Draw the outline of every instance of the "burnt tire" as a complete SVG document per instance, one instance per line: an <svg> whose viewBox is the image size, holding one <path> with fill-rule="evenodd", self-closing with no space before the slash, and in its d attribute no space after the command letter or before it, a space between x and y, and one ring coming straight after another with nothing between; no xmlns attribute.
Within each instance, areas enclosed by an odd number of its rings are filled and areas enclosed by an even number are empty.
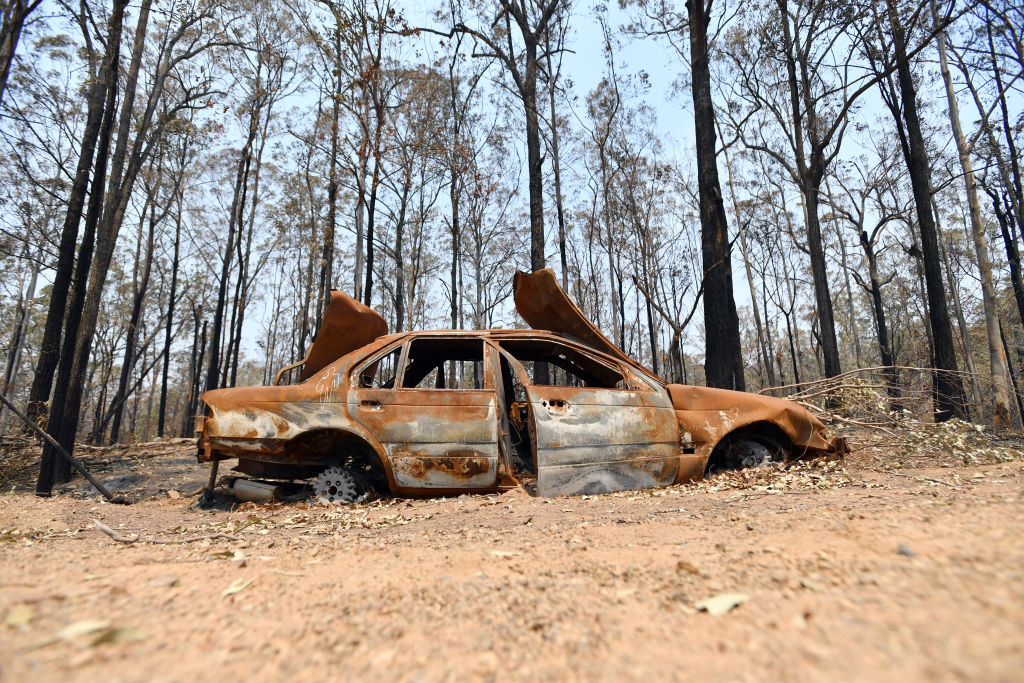
<svg viewBox="0 0 1024 683"><path fill-rule="evenodd" d="M314 500L319 503L332 505L364 503L370 499L374 490L361 474L350 468L341 466L333 466L326 469L314 478L312 483Z"/></svg>
<svg viewBox="0 0 1024 683"><path fill-rule="evenodd" d="M724 446L720 461L722 469L740 470L750 468L767 466L771 464L783 462L786 454L781 445L768 437L740 435L730 439Z"/></svg>

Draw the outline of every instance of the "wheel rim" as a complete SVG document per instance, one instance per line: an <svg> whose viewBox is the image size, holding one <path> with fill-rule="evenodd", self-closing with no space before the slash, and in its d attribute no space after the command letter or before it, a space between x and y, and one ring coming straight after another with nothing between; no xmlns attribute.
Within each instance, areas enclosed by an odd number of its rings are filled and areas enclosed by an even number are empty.
<svg viewBox="0 0 1024 683"><path fill-rule="evenodd" d="M345 468L336 466L328 468L319 474L313 481L313 487L314 495L317 501L324 504L335 505L346 503L356 503L363 502L368 496L368 489L352 472Z"/></svg>

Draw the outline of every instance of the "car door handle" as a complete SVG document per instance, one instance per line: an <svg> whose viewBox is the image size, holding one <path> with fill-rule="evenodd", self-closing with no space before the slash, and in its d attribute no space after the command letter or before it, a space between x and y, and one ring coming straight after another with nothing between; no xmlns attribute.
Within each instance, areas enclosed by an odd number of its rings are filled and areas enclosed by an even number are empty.
<svg viewBox="0 0 1024 683"><path fill-rule="evenodd" d="M374 400L362 400L360 403L361 406L373 409L380 409L382 406L381 402Z"/></svg>

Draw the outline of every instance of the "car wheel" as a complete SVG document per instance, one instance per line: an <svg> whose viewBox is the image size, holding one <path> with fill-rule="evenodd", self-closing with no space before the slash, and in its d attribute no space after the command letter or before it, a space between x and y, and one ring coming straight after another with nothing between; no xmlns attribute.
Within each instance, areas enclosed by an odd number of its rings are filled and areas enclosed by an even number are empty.
<svg viewBox="0 0 1024 683"><path fill-rule="evenodd" d="M367 501L370 497L372 490L370 486L363 477L350 468L339 466L333 466L326 469L313 479L313 488L314 496L318 503L337 505L344 504L361 503Z"/></svg>
<svg viewBox="0 0 1024 683"><path fill-rule="evenodd" d="M770 439L741 436L730 441L726 448L723 459L725 469L743 469L768 465L775 462L780 462L784 460L784 453L782 448L776 443Z"/></svg>

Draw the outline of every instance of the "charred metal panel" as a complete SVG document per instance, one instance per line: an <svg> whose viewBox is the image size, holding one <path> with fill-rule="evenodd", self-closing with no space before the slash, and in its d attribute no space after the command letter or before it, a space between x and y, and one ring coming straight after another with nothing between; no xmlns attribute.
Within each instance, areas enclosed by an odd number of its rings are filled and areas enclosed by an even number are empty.
<svg viewBox="0 0 1024 683"><path fill-rule="evenodd" d="M378 437L391 461L395 482L404 489L475 489L492 487L497 483L498 463L498 419L495 392L490 390L359 389L350 391L349 410L353 418Z"/></svg>
<svg viewBox="0 0 1024 683"><path fill-rule="evenodd" d="M450 489L473 488L489 488L495 483L497 474L497 457L491 457L479 450L462 447L458 444L431 444L432 448L415 451L399 446L392 450L392 467L396 482L403 487L412 488L431 488Z"/></svg>
<svg viewBox="0 0 1024 683"><path fill-rule="evenodd" d="M561 287L553 270L545 267L530 274L519 271L515 273L513 281L513 297L519 315L535 330L548 330L571 336L594 348L639 367L638 363L615 345L589 320Z"/></svg>
<svg viewBox="0 0 1024 683"><path fill-rule="evenodd" d="M307 379L329 364L346 354L368 344L377 338L387 334L387 323L378 313L352 298L342 291L332 289L330 302L313 343L309 349L302 369L300 379Z"/></svg>
<svg viewBox="0 0 1024 683"><path fill-rule="evenodd" d="M671 485L678 478L680 467L680 450L676 417L664 393L608 389L594 389L550 386L531 386L526 388L533 416L538 470L537 493L542 496L589 494Z"/></svg>
<svg viewBox="0 0 1024 683"><path fill-rule="evenodd" d="M826 426L805 408L794 402L784 399L722 389L671 384L667 388L677 415L681 431L688 434L697 447L696 452L704 458L705 463L716 445L725 436L756 423L767 423L775 426L786 435L797 453L809 451L841 455L849 451L844 440L829 436Z"/></svg>
<svg viewBox="0 0 1024 683"><path fill-rule="evenodd" d="M251 459L300 464L309 461L289 452L289 445L313 430L336 430L351 431L353 427L344 403L321 402L316 394L308 395L315 388L307 384L290 387L262 387L241 389L224 389L207 392L202 398L210 405L211 414L204 420L199 445L204 448L199 460L208 460L215 452L221 456L248 455Z"/></svg>

